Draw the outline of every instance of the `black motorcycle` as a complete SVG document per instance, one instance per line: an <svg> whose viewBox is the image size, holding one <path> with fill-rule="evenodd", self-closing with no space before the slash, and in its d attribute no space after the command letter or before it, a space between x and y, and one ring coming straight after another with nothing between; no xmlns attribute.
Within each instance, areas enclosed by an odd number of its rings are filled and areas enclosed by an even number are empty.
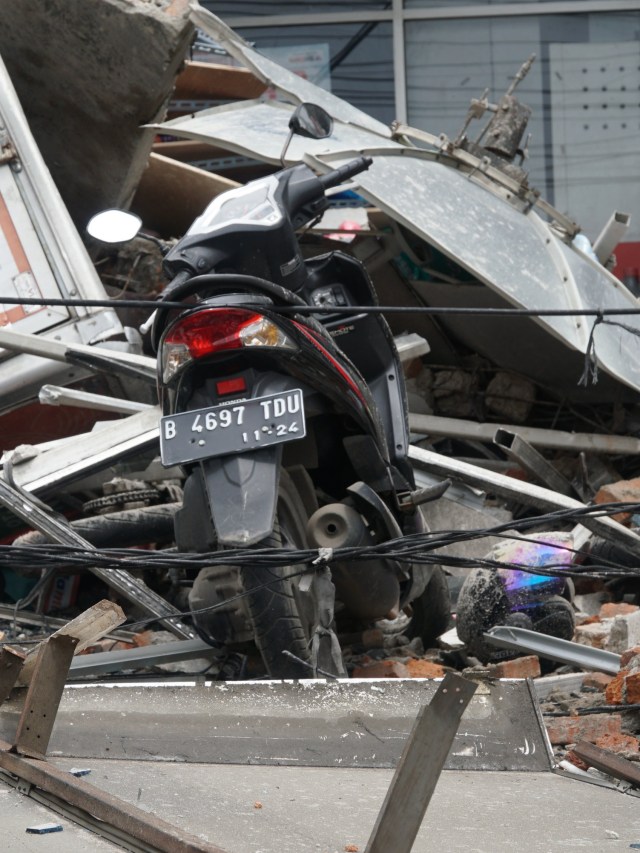
<svg viewBox="0 0 640 853"><path fill-rule="evenodd" d="M194 624L204 639L237 648L254 641L272 677L305 677L322 672L345 674L336 634L412 609L412 632L429 642L446 627L449 615L447 583L440 568L379 558L363 561L335 562L330 549L365 546L425 530L418 504L429 496L417 491L408 457L408 418L402 370L391 331L380 313L358 310L378 304L371 282L360 261L340 250L305 259L295 232L316 218L329 206L325 192L369 168L371 160L362 156L320 177L302 163L217 196L165 257L164 267L171 280L161 296L150 335L158 357L158 385L163 414L160 427L162 464L182 467L185 474L183 505L175 515L175 540L180 551L201 552L254 548L257 556L240 567L215 565L199 571L189 595ZM259 559L261 548L316 548L326 558L302 573L299 566L272 568ZM313 104L302 104L291 117L290 132L319 139L331 134L331 117ZM181 302L182 310L162 304Z"/></svg>

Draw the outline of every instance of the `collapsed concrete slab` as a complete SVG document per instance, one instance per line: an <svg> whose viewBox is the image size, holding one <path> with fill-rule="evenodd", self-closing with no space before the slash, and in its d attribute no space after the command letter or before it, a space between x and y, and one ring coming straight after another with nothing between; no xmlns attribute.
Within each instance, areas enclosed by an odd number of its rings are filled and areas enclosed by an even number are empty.
<svg viewBox="0 0 640 853"><path fill-rule="evenodd" d="M132 195L148 159L153 133L139 129L142 124L162 119L178 71L186 55L193 28L189 21L188 0L47 0L46 4L38 0L0 0L0 49L38 145L77 227L82 231L90 216L105 207L125 205Z"/></svg>

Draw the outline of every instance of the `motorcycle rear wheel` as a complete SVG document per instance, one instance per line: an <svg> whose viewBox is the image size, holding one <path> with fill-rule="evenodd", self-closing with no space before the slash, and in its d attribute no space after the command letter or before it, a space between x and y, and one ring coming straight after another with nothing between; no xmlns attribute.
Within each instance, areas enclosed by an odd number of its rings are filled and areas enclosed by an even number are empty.
<svg viewBox="0 0 640 853"><path fill-rule="evenodd" d="M275 568L245 564L240 570L241 583L245 593L244 599L253 628L255 644L260 652L268 675L274 678L312 678L311 668L282 653L287 650L303 661L310 662L310 636L314 626L313 614L305 611L302 597L298 590L299 576L291 577L300 567L295 565ZM307 517L300 494L286 471L281 472L276 524L272 534L260 543L260 547L278 547L307 548L306 525Z"/></svg>

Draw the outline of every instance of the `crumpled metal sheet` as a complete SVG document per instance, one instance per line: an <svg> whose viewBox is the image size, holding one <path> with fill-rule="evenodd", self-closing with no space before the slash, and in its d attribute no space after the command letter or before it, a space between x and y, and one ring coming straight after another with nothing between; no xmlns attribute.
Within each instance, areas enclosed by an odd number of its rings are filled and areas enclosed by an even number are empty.
<svg viewBox="0 0 640 853"><path fill-rule="evenodd" d="M391 131L387 126L327 91L306 80L255 50L219 18L196 3L190 5L192 22L218 42L232 56L247 67L262 81L273 87L283 98L296 104L311 101L325 108L335 119L367 129L383 137L391 137Z"/></svg>
<svg viewBox="0 0 640 853"><path fill-rule="evenodd" d="M401 144L380 133L378 121L363 121L361 112L260 55L212 15L196 7L192 19L275 88L296 101L307 100L322 104L336 120L333 136L323 140L295 139L286 155L288 163L305 159L321 169L337 167L362 152L375 159L370 169L356 178L364 197L445 254L515 306L531 309L599 310L603 308L636 309L639 301L606 269L566 242L533 209L525 213L471 176L437 158L435 154ZM249 102L218 108L157 126L164 132L200 139L268 162L277 163L287 132L287 123L291 108L284 104ZM609 324L600 324L594 336L598 365L612 376L635 389L640 389L640 338L631 332ZM587 353L594 317L541 317L534 321L577 352ZM640 335L640 318L629 315L620 319Z"/></svg>
<svg viewBox="0 0 640 853"><path fill-rule="evenodd" d="M193 115L178 118L151 126L160 132L216 144L243 155L273 164L279 164L284 142L288 134L288 122L294 110L292 106L275 101L247 101L203 110ZM336 151L350 151L373 146L387 147L401 150L404 146L388 138L382 138L365 129L336 120L331 138L316 140L294 136L286 154L286 163L300 162L307 153L319 155Z"/></svg>
<svg viewBox="0 0 640 853"><path fill-rule="evenodd" d="M409 156L390 156L390 152L376 154L370 170L358 176L359 187L369 201L452 258L515 306L532 309L598 310L602 308L638 309L638 300L606 269L566 243L532 210L524 214L460 172L434 160L421 159L405 150ZM598 365L616 378L634 388L640 387L640 317L630 315L619 318L629 327L638 331L638 335L611 325L598 325L594 338ZM535 321L580 353L586 353L594 317L541 317ZM352 153L318 157L320 162L335 168L351 159Z"/></svg>

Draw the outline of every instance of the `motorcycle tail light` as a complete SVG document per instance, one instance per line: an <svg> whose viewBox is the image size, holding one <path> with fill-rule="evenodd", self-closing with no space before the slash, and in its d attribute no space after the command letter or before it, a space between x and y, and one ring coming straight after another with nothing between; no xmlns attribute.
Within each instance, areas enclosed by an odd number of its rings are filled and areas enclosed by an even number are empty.
<svg viewBox="0 0 640 853"><path fill-rule="evenodd" d="M267 317L247 309L235 308L209 308L196 311L178 319L167 331L162 344L162 377L164 382L170 381L181 369L192 361L225 351L258 346L284 348L295 350L296 346L283 330Z"/></svg>

